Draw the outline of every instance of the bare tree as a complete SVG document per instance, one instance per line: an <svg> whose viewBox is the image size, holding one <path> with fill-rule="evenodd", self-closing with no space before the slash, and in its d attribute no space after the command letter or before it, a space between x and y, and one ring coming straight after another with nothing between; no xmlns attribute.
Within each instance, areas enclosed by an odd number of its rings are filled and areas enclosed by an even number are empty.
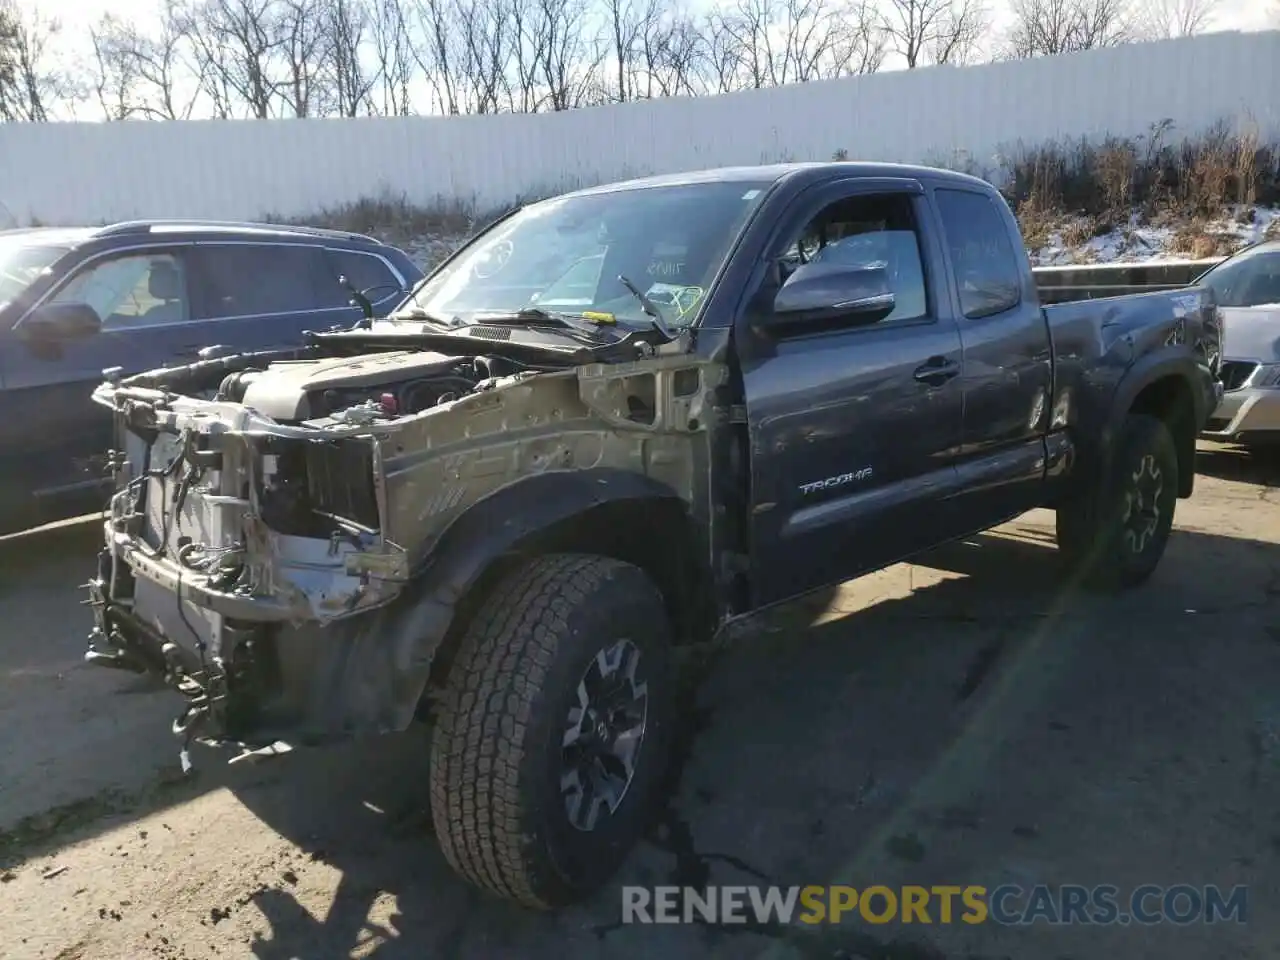
<svg viewBox="0 0 1280 960"><path fill-rule="evenodd" d="M605 47L600 36L592 31L588 0L532 0L532 14L523 41L532 47L536 78L545 94L542 108L554 111L567 110L581 105L593 90L599 90L598 76L605 57Z"/></svg>
<svg viewBox="0 0 1280 960"><path fill-rule="evenodd" d="M415 59L435 90L435 99L442 110L448 114L498 112L511 98L510 67L518 45L521 8L500 0L418 0L419 41L412 46Z"/></svg>
<svg viewBox="0 0 1280 960"><path fill-rule="evenodd" d="M936 33L926 44L931 63L965 66L976 62L982 54L982 42L991 25L990 11L981 0L958 0L952 3Z"/></svg>
<svg viewBox="0 0 1280 960"><path fill-rule="evenodd" d="M405 116L411 112L412 105L409 87L416 72L411 40L399 0L372 0L372 16L370 28L371 42L380 92L378 111L384 115Z"/></svg>
<svg viewBox="0 0 1280 960"><path fill-rule="evenodd" d="M1222 0L1142 0L1135 17L1138 32L1145 38L1160 39L1195 36L1204 32L1211 26L1222 4Z"/></svg>
<svg viewBox="0 0 1280 960"><path fill-rule="evenodd" d="M511 93L510 69L514 51L520 45L519 6L506 0L471 0L461 9L460 34L462 55L458 62L460 75L468 92L469 112L490 113L501 111L510 101Z"/></svg>
<svg viewBox="0 0 1280 960"><path fill-rule="evenodd" d="M373 112L372 94L378 82L378 76L365 68L365 36L373 17L367 0L329 0L324 26L328 61L326 73L333 109L341 117L355 117L360 111Z"/></svg>
<svg viewBox="0 0 1280 960"><path fill-rule="evenodd" d="M50 44L62 29L59 21L46 18L36 9L30 9L24 14L12 0L0 0L0 120L42 122L49 120L49 109L61 102L71 102L74 98L73 85L68 77L52 64Z"/></svg>
<svg viewBox="0 0 1280 960"><path fill-rule="evenodd" d="M884 38L873 7L863 0L738 0L734 7L711 14L708 21L708 44L706 54L710 90L717 92L746 88L756 88L872 72L880 67L884 53Z"/></svg>
<svg viewBox="0 0 1280 960"><path fill-rule="evenodd" d="M718 94L734 91L741 88L739 65L740 55L740 41L731 21L727 21L722 13L712 12L706 16L700 33L702 40L702 64L704 76L703 93Z"/></svg>
<svg viewBox="0 0 1280 960"><path fill-rule="evenodd" d="M203 79L203 91L213 103L215 116L233 117L242 109L254 118L265 119L273 116L273 102L277 94L279 59L285 41L282 35L283 25L275 0L204 0L184 18L184 30L192 39L195 59Z"/></svg>
<svg viewBox="0 0 1280 960"><path fill-rule="evenodd" d="M1012 58L1024 58L1042 55L1051 55L1117 45L1131 39L1132 29L1127 0L1012 0L1010 7L1012 18L1005 55Z"/></svg>
<svg viewBox="0 0 1280 960"><path fill-rule="evenodd" d="M254 37L247 42L240 40L243 50L252 53L252 63L266 61L264 87L269 104L274 92L278 96L285 114L298 118L326 114L333 91L324 86L323 72L330 53L325 11L320 0L277 0L255 7L240 1L240 18L228 20L233 39ZM272 82L271 75L277 69L271 61L279 59L279 80ZM245 11L254 11L251 19Z"/></svg>
<svg viewBox="0 0 1280 960"><path fill-rule="evenodd" d="M89 31L94 53L93 88L106 120L123 120L135 113L134 97L138 79L134 61L126 37L131 28L109 12Z"/></svg>
<svg viewBox="0 0 1280 960"><path fill-rule="evenodd" d="M700 71L704 60L705 44L697 24L689 14L669 10L655 30L645 34L642 40L642 60L645 82L644 97L683 95L695 95L700 87Z"/></svg>
<svg viewBox="0 0 1280 960"><path fill-rule="evenodd" d="M93 87L107 120L136 116L152 119L189 119L198 102L202 79L191 56L191 47L183 31L182 14L173 0L169 0L159 12L152 30L144 32L135 24L112 14L105 15L89 32L95 55Z"/></svg>
<svg viewBox="0 0 1280 960"><path fill-rule="evenodd" d="M413 58L434 89L437 104L446 114L455 115L462 112L455 73L454 60L460 56L455 31L451 24L451 15L455 8L451 0L415 0L416 25L418 29L409 47Z"/></svg>
<svg viewBox="0 0 1280 960"><path fill-rule="evenodd" d="M927 62L944 63L954 62L960 57L970 55L980 36L989 23L987 11L979 0L888 0L883 19L883 27L896 53L903 57L908 68L914 68Z"/></svg>
<svg viewBox="0 0 1280 960"><path fill-rule="evenodd" d="M775 45L779 18L779 7L776 0L737 0L733 5L713 12L709 18L709 25L721 48L720 90L767 87L774 85L777 73ZM726 77L733 77L726 84Z"/></svg>
<svg viewBox="0 0 1280 960"><path fill-rule="evenodd" d="M649 91L645 82L648 71L646 57L648 42L660 29L663 4L658 0L603 0L608 35L609 53L613 75L608 98L621 102L645 97Z"/></svg>

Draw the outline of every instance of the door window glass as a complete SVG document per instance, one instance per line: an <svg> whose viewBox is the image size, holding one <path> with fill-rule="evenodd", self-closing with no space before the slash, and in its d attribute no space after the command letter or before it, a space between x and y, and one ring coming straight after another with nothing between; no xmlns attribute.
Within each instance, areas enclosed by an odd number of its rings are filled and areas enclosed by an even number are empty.
<svg viewBox="0 0 1280 960"><path fill-rule="evenodd" d="M322 309L334 305L322 299L319 289L329 275L322 251L319 247L257 244L229 244L222 246L200 246L193 251L202 286L200 319L218 319L299 312Z"/></svg>
<svg viewBox="0 0 1280 960"><path fill-rule="evenodd" d="M828 205L807 223L782 256L784 277L803 263L833 263L853 268L884 268L895 299L894 309L880 323L923 318L928 315L928 299L917 225L910 197L903 195L871 195L847 198Z"/></svg>
<svg viewBox="0 0 1280 960"><path fill-rule="evenodd" d="M0 239L0 307L15 299L35 281L40 274L68 252L68 248L40 246Z"/></svg>
<svg viewBox="0 0 1280 960"><path fill-rule="evenodd" d="M336 307L348 306L350 293L338 283L338 277L345 277L354 288L367 296L374 305L379 305L402 297L401 283L381 259L371 255L350 251L327 250L326 255L331 268L332 286L326 289L326 302Z"/></svg>
<svg viewBox="0 0 1280 960"><path fill-rule="evenodd" d="M1246 252L1213 268L1196 282L1209 287L1214 291L1217 305L1227 307L1247 307L1280 304L1280 251L1259 250Z"/></svg>
<svg viewBox="0 0 1280 960"><path fill-rule="evenodd" d="M104 329L148 326L190 320L189 304L182 260L171 254L145 254L119 257L100 262L78 273L51 298L52 303L85 303L98 314Z"/></svg>

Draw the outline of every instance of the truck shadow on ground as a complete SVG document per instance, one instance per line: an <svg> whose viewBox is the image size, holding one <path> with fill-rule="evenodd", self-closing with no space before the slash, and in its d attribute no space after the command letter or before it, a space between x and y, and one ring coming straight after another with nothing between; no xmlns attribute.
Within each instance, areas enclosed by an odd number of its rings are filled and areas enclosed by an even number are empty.
<svg viewBox="0 0 1280 960"><path fill-rule="evenodd" d="M1164 564L1148 586L1116 598L1092 597L1064 585L1050 534L1015 521L997 535L982 535L920 557L913 570L932 571L936 582L895 598L888 573L879 603L874 582L851 600L842 589L805 599L759 619L732 647L691 664L683 736L673 772L670 802L615 881L589 902L552 916L530 913L472 890L450 872L432 839L427 804L427 735L421 730L365 747L287 758L271 781L238 791L241 802L308 856L342 872L329 912L319 919L298 900L292 868L247 894L271 928L251 944L258 960L346 958L361 943L360 956L389 960L427 956L614 957L735 955L781 937L804 956L944 957L932 947L843 928L816 938L779 928L645 927L643 937L620 925L620 885L736 883L799 884L829 882L866 853L916 863L925 853L914 832L892 822L905 802L946 758L979 709L995 729L1027 723L1058 729L1025 677L1038 674L1049 684L1079 652L1081 638L1094 637L1094 652L1163 644L1187 615L1280 604L1280 546L1177 530ZM1014 663L1023 672L1016 704L997 701L986 691ZM953 804L932 814L943 829L963 829L975 814ZM1001 783L1002 791L1033 791L1034 772L1023 782ZM1137 670L1132 654L1117 653L1116 670ZM1093 709L1115 712L1127 709L1119 702Z"/></svg>

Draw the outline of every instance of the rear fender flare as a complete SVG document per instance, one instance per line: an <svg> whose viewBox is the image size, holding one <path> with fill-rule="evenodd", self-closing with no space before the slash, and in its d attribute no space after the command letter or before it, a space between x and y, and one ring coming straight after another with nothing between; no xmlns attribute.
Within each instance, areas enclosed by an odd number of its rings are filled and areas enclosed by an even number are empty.
<svg viewBox="0 0 1280 960"><path fill-rule="evenodd" d="M1182 353L1174 354L1155 352L1138 359L1129 369L1118 384L1113 396L1102 440L1099 482L1105 483L1110 476L1115 440L1125 419L1133 408L1134 403L1143 390L1160 380L1170 377L1181 379L1188 388L1192 399L1194 423L1202 423L1209 412L1205 410L1206 398L1196 386L1200 368L1195 359ZM1182 477L1179 483L1184 495L1189 496L1194 479Z"/></svg>

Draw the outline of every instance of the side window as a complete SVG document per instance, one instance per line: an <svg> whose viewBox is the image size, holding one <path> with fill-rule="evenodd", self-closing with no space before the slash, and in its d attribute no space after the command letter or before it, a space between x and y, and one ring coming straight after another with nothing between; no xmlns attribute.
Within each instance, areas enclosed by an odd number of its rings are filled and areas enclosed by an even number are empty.
<svg viewBox="0 0 1280 960"><path fill-rule="evenodd" d="M966 318L975 319L1000 313L1016 307L1021 301L1021 277L1020 262L1011 243L1006 222L990 198L979 193L940 188L935 193L958 287L962 313Z"/></svg>
<svg viewBox="0 0 1280 960"><path fill-rule="evenodd" d="M1246 290L1242 298L1244 306L1260 306L1280 304L1280 254L1256 256L1251 276L1246 282Z"/></svg>
<svg viewBox="0 0 1280 960"><path fill-rule="evenodd" d="M911 198L904 195L872 195L847 198L827 206L808 222L782 256L784 275L805 263L836 263L854 268L883 266L896 302L893 310L881 323L922 318L928 315L928 297L917 225Z"/></svg>
<svg viewBox="0 0 1280 960"><path fill-rule="evenodd" d="M329 250L325 251L332 277L332 293L326 294L326 300L332 300L334 306L346 306L350 296L337 282L337 277L344 277L358 290L366 294L375 305L400 298L401 282L378 257L353 251Z"/></svg>
<svg viewBox="0 0 1280 960"><path fill-rule="evenodd" d="M181 258L168 254L143 254L123 256L98 262L77 274L50 299L55 303L80 303L88 305L98 314L104 329L123 329L186 321L190 316L186 279Z"/></svg>
<svg viewBox="0 0 1280 960"><path fill-rule="evenodd" d="M229 244L196 247L193 256L201 286L196 319L216 319L299 312L324 308L317 289L327 269L321 250L317 247L257 244Z"/></svg>

